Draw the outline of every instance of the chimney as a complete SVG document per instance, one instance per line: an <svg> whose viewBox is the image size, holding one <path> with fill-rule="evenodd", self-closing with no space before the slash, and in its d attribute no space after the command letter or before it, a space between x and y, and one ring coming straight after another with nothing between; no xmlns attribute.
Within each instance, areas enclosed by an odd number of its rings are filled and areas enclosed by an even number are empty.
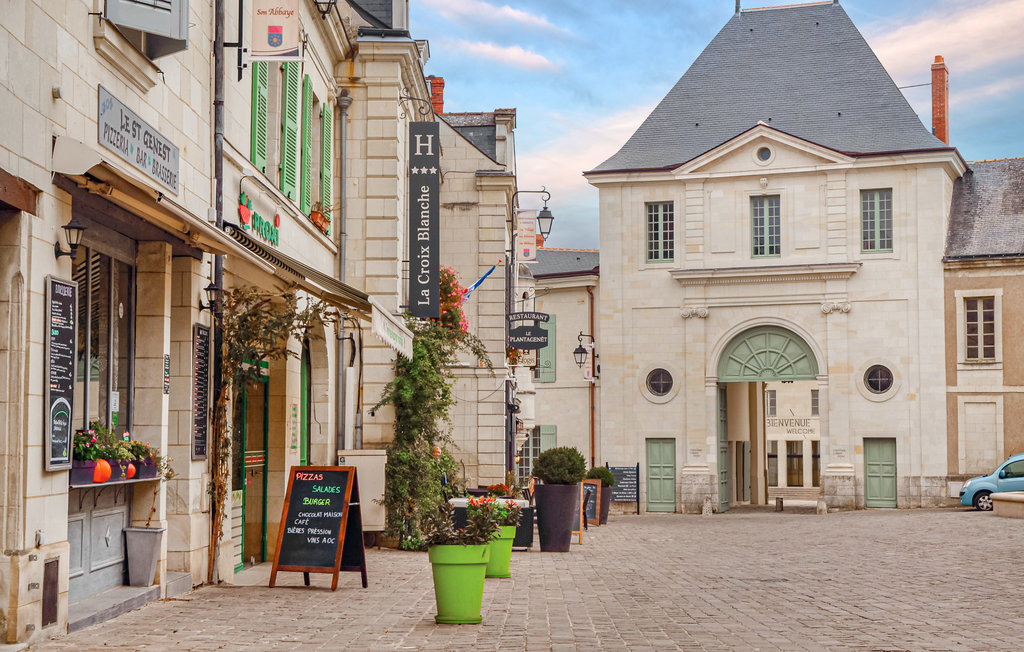
<svg viewBox="0 0 1024 652"><path fill-rule="evenodd" d="M948 86L949 72L942 56L936 55L935 60L931 67L932 77L931 87L932 91L932 126L933 134L945 144L949 145L949 110L948 106L949 90Z"/></svg>
<svg viewBox="0 0 1024 652"><path fill-rule="evenodd" d="M543 248L544 247L544 243L545 241L544 236L539 233L537 234L536 235L536 241L535 245L537 249Z"/></svg>
<svg viewBox="0 0 1024 652"><path fill-rule="evenodd" d="M429 80L430 86L432 107L435 114L443 114L443 92L445 83L443 77L429 76L425 79Z"/></svg>

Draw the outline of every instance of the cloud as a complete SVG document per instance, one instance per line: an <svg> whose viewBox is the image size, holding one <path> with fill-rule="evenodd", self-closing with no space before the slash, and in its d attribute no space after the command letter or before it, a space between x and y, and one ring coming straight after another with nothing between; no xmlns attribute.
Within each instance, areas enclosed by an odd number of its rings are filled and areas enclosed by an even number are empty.
<svg viewBox="0 0 1024 652"><path fill-rule="evenodd" d="M1024 58L1024 14L1019 0L978 0L963 4L947 0L926 18L918 21L893 27L879 24L880 29L866 36L876 54L898 84L922 83L930 78L930 67L935 55L943 56L953 76L969 78L967 74Z"/></svg>
<svg viewBox="0 0 1024 652"><path fill-rule="evenodd" d="M450 0L421 0L422 3L428 6L444 19L478 22L496 23L500 24L512 21L531 27L554 31L566 32L567 30L557 27L541 16L536 16L506 5L499 7L477 0L459 0L455 3Z"/></svg>
<svg viewBox="0 0 1024 652"><path fill-rule="evenodd" d="M530 70L546 70L558 72L560 67L542 55L524 49L518 46L510 46L506 47L487 42L473 42L460 39L441 39L440 45L467 54Z"/></svg>

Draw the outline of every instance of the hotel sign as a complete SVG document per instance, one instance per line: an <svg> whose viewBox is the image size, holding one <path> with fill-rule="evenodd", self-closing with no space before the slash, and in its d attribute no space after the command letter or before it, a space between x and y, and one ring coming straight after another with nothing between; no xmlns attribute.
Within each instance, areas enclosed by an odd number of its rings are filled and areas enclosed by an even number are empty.
<svg viewBox="0 0 1024 652"><path fill-rule="evenodd" d="M100 85L99 89L98 126L98 143L116 154L131 165L176 194L178 193L179 168L179 149L170 141Z"/></svg>
<svg viewBox="0 0 1024 652"><path fill-rule="evenodd" d="M440 177L440 157L439 126L438 122L410 122L409 127L409 256L410 260L409 279L409 311L414 317L436 319L440 317L439 203Z"/></svg>

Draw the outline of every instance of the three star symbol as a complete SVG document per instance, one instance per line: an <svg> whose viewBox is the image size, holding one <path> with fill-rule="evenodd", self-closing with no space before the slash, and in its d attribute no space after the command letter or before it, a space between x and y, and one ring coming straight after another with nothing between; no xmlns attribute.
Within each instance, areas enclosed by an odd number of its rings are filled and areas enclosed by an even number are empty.
<svg viewBox="0 0 1024 652"><path fill-rule="evenodd" d="M434 167L428 168L424 167L422 168L412 167L410 171L414 174L427 174L429 171L429 174L435 174L439 171Z"/></svg>

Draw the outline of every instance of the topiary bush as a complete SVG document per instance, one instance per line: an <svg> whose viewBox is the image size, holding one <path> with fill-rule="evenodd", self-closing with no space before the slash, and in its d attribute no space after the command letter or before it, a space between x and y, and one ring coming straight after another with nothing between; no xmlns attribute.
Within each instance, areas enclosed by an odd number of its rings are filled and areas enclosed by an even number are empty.
<svg viewBox="0 0 1024 652"><path fill-rule="evenodd" d="M608 468L604 467L592 467L586 474L586 479L599 479L602 483L602 487L609 487L614 485L614 476Z"/></svg>
<svg viewBox="0 0 1024 652"><path fill-rule="evenodd" d="M533 476L546 484L574 484L579 482L583 479L586 472L586 462L581 453L575 447L556 447L541 452L535 460L533 468Z"/></svg>

